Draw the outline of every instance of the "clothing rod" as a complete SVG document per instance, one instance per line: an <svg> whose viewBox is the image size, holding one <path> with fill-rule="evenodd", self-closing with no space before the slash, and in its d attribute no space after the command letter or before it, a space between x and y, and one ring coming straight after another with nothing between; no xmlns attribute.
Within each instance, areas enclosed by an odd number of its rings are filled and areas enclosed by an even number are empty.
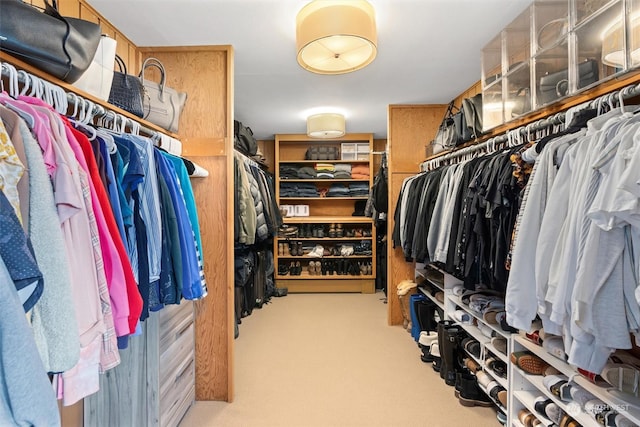
<svg viewBox="0 0 640 427"><path fill-rule="evenodd" d="M456 149L436 158L425 161L420 166L421 171L429 170L446 162L451 159L464 156L471 153L485 149L492 146L506 142L509 138L528 136L535 132L543 129L547 129L552 126L564 125L566 116L569 111L577 111L587 108L600 108L605 103L612 107L617 100L619 105L623 105L623 100L635 97L640 95L640 84L632 84L569 108L566 111L562 111L544 118L508 131L500 135L495 136L483 142L456 150Z"/></svg>
<svg viewBox="0 0 640 427"><path fill-rule="evenodd" d="M371 153L371 154L376 155L382 155L386 154L386 151L374 151L372 152Z"/></svg>
<svg viewBox="0 0 640 427"><path fill-rule="evenodd" d="M77 107L80 103L82 108L91 107L89 114L91 118L100 117L108 118L109 114L113 114L115 118L119 118L124 125L143 133L153 138L159 136L159 134L164 133L147 127L134 120L82 97L74 92L70 92L55 84L23 70L18 70L12 65L6 62L0 62L1 75L10 79L15 79L15 82L11 81L9 83L10 87L18 82L24 85L28 85L27 90L31 89L31 94L35 95L51 105L50 99L42 99L45 94L44 87L39 88L33 85L33 82L40 82L57 92L65 94L67 105L76 107L73 116L75 117L79 112ZM12 87L17 91L18 87ZM62 114L66 114L65 110Z"/></svg>

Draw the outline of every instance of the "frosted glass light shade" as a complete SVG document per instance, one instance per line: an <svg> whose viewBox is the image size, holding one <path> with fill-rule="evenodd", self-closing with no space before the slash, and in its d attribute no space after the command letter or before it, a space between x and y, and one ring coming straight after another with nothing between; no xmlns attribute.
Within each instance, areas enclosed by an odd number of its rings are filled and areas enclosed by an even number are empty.
<svg viewBox="0 0 640 427"><path fill-rule="evenodd" d="M608 27L602 34L602 62L606 65L614 67L622 67L624 64L624 58L625 54L624 47L624 30L621 19ZM630 18L630 29L629 34L630 38L627 41L627 49L631 49L631 66L637 63L640 59L640 49L636 45L640 39L640 15Z"/></svg>
<svg viewBox="0 0 640 427"><path fill-rule="evenodd" d="M343 115L334 113L322 113L309 116L307 119L307 136L314 138L322 138L324 139L337 138L345 135L345 119Z"/></svg>
<svg viewBox="0 0 640 427"><path fill-rule="evenodd" d="M296 20L297 59L299 64L309 71L320 74L341 74L355 71L364 67L373 61L377 53L377 36L374 8L365 0L315 0L305 6L298 14Z"/></svg>

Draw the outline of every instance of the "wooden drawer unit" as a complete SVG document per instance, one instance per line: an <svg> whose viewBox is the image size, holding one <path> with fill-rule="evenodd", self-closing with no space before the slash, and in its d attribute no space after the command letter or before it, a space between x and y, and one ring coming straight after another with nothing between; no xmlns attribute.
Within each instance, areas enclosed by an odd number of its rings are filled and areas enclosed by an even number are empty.
<svg viewBox="0 0 640 427"><path fill-rule="evenodd" d="M193 360L194 346L194 327L191 323L173 344L165 349L160 348L159 374L161 395L164 388L168 386L167 382L171 382L172 376L175 376L178 369L187 362Z"/></svg>
<svg viewBox="0 0 640 427"><path fill-rule="evenodd" d="M171 346L171 344L180 338L194 321L193 304L189 302L185 302L176 306L169 306L159 312L159 347L161 352Z"/></svg>
<svg viewBox="0 0 640 427"><path fill-rule="evenodd" d="M163 426L175 426L184 415L189 406L193 401L195 378L195 360L184 361L175 372L172 372L170 376L164 380L166 385L161 383L160 410L160 424Z"/></svg>

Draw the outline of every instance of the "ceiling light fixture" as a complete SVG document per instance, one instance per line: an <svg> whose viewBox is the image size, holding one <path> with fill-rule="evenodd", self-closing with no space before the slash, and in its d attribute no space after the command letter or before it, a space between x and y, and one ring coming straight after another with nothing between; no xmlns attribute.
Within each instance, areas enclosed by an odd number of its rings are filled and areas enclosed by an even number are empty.
<svg viewBox="0 0 640 427"><path fill-rule="evenodd" d="M622 20L617 20L610 24L601 34L602 44L602 62L606 65L613 67L620 68L624 66L625 52L624 45L625 31ZM629 22L630 26L629 35L629 39L627 39L627 50L631 51L630 55L631 63L628 67L636 65L640 59L640 48L637 47L640 40L640 14L630 15Z"/></svg>
<svg viewBox="0 0 640 427"><path fill-rule="evenodd" d="M355 71L366 66L375 59L377 51L377 40L375 16L375 11L369 2L365 0L314 0L301 9L296 18L297 59L299 64L309 71L320 74L341 74Z"/></svg>
<svg viewBox="0 0 640 427"><path fill-rule="evenodd" d="M312 115L307 118L307 133L308 137L326 139L341 137L345 135L345 118L343 115L335 113L322 113Z"/></svg>

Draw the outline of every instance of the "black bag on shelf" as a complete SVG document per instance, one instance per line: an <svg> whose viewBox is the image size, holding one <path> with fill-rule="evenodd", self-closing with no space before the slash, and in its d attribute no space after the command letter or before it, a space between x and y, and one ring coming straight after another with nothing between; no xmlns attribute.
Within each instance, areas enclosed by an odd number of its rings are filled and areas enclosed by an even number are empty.
<svg viewBox="0 0 640 427"><path fill-rule="evenodd" d="M546 104L567 95L569 90L568 83L568 70L564 70L540 77L540 95L539 104ZM582 88L598 81L598 62L592 59L583 62L578 65L578 88Z"/></svg>
<svg viewBox="0 0 640 427"><path fill-rule="evenodd" d="M100 26L94 23L80 19L61 16L55 7L46 0L44 13L32 6L20 0L0 0L0 49L31 65L53 76L69 83L73 83L80 78L90 65L96 52L101 36Z"/></svg>
<svg viewBox="0 0 640 427"><path fill-rule="evenodd" d="M305 154L305 160L339 160L339 152L338 147L330 146L314 146L308 148Z"/></svg>
<svg viewBox="0 0 640 427"><path fill-rule="evenodd" d="M453 100L449 105L446 111L442 122L439 127L435 138L432 142L434 154L446 149L452 149L457 145L460 138L456 125L456 121L454 119L454 109L456 109ZM462 118L460 118L459 123L463 123Z"/></svg>
<svg viewBox="0 0 640 427"><path fill-rule="evenodd" d="M511 117L514 118L524 114L531 111L531 104L530 89L527 87L523 87L518 89L512 99L514 103L514 105L511 111Z"/></svg>
<svg viewBox="0 0 640 427"><path fill-rule="evenodd" d="M461 109L465 119L467 131L470 135L469 139L464 139L465 142L475 139L481 136L483 131L483 121L482 110L483 106L482 101L482 94L480 93L470 98L466 98L462 100Z"/></svg>
<svg viewBox="0 0 640 427"><path fill-rule="evenodd" d="M249 127L244 126L240 121L234 120L234 148L246 155L250 157L256 155L258 149L258 145L252 131Z"/></svg>
<svg viewBox="0 0 640 427"><path fill-rule="evenodd" d="M115 58L120 71L114 71L114 75L110 92L108 102L130 113L142 118L144 114L143 107L143 100L144 88L140 79L136 76L127 74L126 64L117 54Z"/></svg>

